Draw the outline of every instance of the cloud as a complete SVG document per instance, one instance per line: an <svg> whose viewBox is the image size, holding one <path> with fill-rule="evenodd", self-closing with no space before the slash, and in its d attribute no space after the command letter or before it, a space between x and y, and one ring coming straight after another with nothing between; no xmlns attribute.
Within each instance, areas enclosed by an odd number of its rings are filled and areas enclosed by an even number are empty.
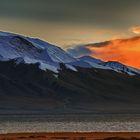
<svg viewBox="0 0 140 140"><path fill-rule="evenodd" d="M78 45L67 49L67 52L73 56L74 57L81 57L86 55L86 56L90 55L91 51L88 49L83 45Z"/></svg>
<svg viewBox="0 0 140 140"><path fill-rule="evenodd" d="M140 26L135 26L137 27L133 27L132 26L131 31L136 34L140 34Z"/></svg>
<svg viewBox="0 0 140 140"><path fill-rule="evenodd" d="M140 9L140 1L138 0L85 0L11 0L0 0L0 17L17 18L21 18L29 20L34 19L32 20L41 21L58 22L80 24L84 24L84 23L96 26L114 28L114 27L119 28L126 28L131 26L137 23L140 23L139 17Z"/></svg>
<svg viewBox="0 0 140 140"><path fill-rule="evenodd" d="M125 64L138 68L140 68L140 37L139 36L135 37L126 39L119 39L107 41L99 43L92 44L88 44L81 46L83 47L78 46L75 50L78 50L79 52L77 53L80 57L80 52L81 52L82 57L84 55L89 55L94 57L99 58L105 61L118 61ZM73 52L74 52L74 48L73 47ZM83 53L86 52L85 54ZM81 49L82 47L82 51Z"/></svg>

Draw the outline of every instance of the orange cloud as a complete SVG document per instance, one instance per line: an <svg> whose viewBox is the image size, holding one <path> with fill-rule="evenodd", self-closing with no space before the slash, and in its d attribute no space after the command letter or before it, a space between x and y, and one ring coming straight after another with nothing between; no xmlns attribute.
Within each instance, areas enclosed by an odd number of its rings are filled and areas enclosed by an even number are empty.
<svg viewBox="0 0 140 140"><path fill-rule="evenodd" d="M132 67L140 68L140 37L132 37L134 38L124 39L118 39L104 42L90 45L86 46L87 49L91 51L91 56L99 58L106 61L118 61L127 65L134 66Z"/></svg>
<svg viewBox="0 0 140 140"><path fill-rule="evenodd" d="M133 27L132 26L131 31L136 34L140 34L140 26L135 26L137 27Z"/></svg>

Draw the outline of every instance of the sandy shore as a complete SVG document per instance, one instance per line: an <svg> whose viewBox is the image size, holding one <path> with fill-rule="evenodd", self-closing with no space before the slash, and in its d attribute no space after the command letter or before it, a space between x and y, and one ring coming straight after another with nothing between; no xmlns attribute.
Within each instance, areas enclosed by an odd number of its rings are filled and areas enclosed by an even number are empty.
<svg viewBox="0 0 140 140"><path fill-rule="evenodd" d="M105 139L106 140L140 140L140 132L110 132L93 132L91 133L18 133L4 134L0 134L0 140L101 140Z"/></svg>

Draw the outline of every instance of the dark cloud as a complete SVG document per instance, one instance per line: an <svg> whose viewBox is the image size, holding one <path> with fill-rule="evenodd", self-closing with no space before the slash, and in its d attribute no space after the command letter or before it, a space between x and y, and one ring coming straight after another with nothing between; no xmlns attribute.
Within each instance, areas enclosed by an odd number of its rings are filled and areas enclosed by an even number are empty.
<svg viewBox="0 0 140 140"><path fill-rule="evenodd" d="M71 54L71 55L75 57L88 56L94 53L90 51L88 47L92 47L90 48L95 47L96 48L100 47L104 47L112 43L110 42L112 41L104 41L106 42L101 42L97 43L89 44L76 45L66 46L68 47L67 52Z"/></svg>
<svg viewBox="0 0 140 140"><path fill-rule="evenodd" d="M69 52L72 56L76 57L85 56L93 55L91 56L96 56L102 58L104 55L105 59L107 57L112 57L113 54L113 58L115 56L117 56L119 60L120 58L124 60L124 57L120 57L121 55L120 56L121 50L123 50L125 48L132 48L132 47L137 49L137 52L139 52L140 40L140 36L136 36L134 37L123 39L118 39L107 41L96 43L91 44L87 44L79 45L71 47L70 46L67 50L68 54ZM97 49L96 51L96 48L100 48L102 51L100 52L99 53Z"/></svg>
<svg viewBox="0 0 140 140"><path fill-rule="evenodd" d="M139 25L140 23L139 12L140 14L140 0L0 0L0 17L20 18L31 19L38 21L43 20L43 21L58 22L79 24L89 24L97 26L122 28L134 25Z"/></svg>
<svg viewBox="0 0 140 140"><path fill-rule="evenodd" d="M91 47L89 46L96 47L103 47L109 45L111 45L112 42L110 41L106 41L97 43L91 44L84 45L88 47L88 46Z"/></svg>
<svg viewBox="0 0 140 140"><path fill-rule="evenodd" d="M70 48L67 49L67 52L74 57L76 57L89 56L91 53L91 51L84 46L86 45L81 45L77 46Z"/></svg>

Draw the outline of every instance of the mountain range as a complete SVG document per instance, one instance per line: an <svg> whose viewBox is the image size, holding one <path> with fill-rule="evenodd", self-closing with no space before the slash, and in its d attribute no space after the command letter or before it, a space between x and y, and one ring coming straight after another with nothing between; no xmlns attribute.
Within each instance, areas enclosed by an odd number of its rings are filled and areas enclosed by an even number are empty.
<svg viewBox="0 0 140 140"><path fill-rule="evenodd" d="M36 38L25 37L25 36L12 33L4 32L0 32L0 114L11 113L55 113L59 114L66 113L139 113L140 103L139 104L140 94L140 70L120 63L120 62L111 61L105 62L99 59L88 56L84 56L77 58L74 57L70 54L57 46Z"/></svg>

